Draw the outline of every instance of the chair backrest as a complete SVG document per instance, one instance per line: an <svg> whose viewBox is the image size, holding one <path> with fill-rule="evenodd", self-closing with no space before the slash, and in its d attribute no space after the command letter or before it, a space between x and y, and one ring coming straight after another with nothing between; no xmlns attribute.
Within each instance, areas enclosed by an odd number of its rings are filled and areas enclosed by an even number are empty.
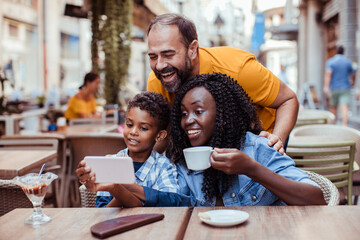
<svg viewBox="0 0 360 240"><path fill-rule="evenodd" d="M23 191L20 187L12 183L12 180L1 180L0 178L0 216L1 216L17 208L32 208L33 206L32 204Z"/></svg>
<svg viewBox="0 0 360 240"><path fill-rule="evenodd" d="M103 122L104 121L100 118L80 118L76 119L70 119L69 122L69 126L80 125L98 124L102 124Z"/></svg>
<svg viewBox="0 0 360 240"><path fill-rule="evenodd" d="M329 111L324 110L310 109L304 109L299 111L298 117L296 122L295 127L298 127L306 125L319 124L333 124L335 121L335 115Z"/></svg>
<svg viewBox="0 0 360 240"><path fill-rule="evenodd" d="M81 201L81 206L84 208L92 208L96 207L96 194L95 192L91 192L87 190L87 188L83 185L82 184L79 188Z"/></svg>
<svg viewBox="0 0 360 240"><path fill-rule="evenodd" d="M103 133L95 134L84 134L72 135L68 137L70 143L72 159L71 162L70 174L73 174L79 162L84 159L85 156L104 156L110 154L115 154L126 147L124 140L123 135L118 133Z"/></svg>
<svg viewBox="0 0 360 240"><path fill-rule="evenodd" d="M18 139L12 138L14 139L0 139L0 148L3 150L14 150L18 149L33 150L58 150L58 140L56 139Z"/></svg>
<svg viewBox="0 0 360 240"><path fill-rule="evenodd" d="M323 143L293 143L289 145L286 153L295 160L295 165L299 168L320 174L328 178L338 188L346 187L348 192L348 202L351 206L351 198L353 170L353 166L355 151L355 141L343 141L345 142Z"/></svg>
<svg viewBox="0 0 360 240"><path fill-rule="evenodd" d="M355 152L355 156L354 160L360 165L360 131L357 130L350 127L330 124L319 124L315 125L310 125L298 127L294 129L291 133L290 138L290 142L297 137L304 136L331 136L335 138L340 141L355 141L356 143Z"/></svg>
<svg viewBox="0 0 360 240"><path fill-rule="evenodd" d="M339 192L337 188L330 180L323 176L314 172L310 171L305 171L309 178L319 185L323 193L324 198L328 206L335 206L339 204L340 200Z"/></svg>
<svg viewBox="0 0 360 240"><path fill-rule="evenodd" d="M107 117L105 114L101 117L103 118L86 118L70 119L69 122L69 126L79 125L83 125L100 124L118 124L118 119L116 114L115 116L117 117Z"/></svg>

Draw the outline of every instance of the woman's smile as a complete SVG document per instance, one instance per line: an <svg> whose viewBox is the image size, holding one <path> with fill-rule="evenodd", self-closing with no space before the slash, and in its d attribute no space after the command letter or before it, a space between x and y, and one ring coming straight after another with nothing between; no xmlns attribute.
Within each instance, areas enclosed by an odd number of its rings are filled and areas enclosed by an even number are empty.
<svg viewBox="0 0 360 240"><path fill-rule="evenodd" d="M185 95L181 103L181 111L182 113L181 126L187 135L192 146L197 146L206 145L212 137L215 126L216 110L216 106L215 101L213 97L208 90L204 87L196 87L185 94Z"/></svg>

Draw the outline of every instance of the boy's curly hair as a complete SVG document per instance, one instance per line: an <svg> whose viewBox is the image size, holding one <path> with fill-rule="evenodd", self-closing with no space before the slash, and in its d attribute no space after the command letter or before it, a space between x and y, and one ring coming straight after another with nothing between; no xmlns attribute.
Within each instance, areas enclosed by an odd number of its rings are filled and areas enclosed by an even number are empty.
<svg viewBox="0 0 360 240"><path fill-rule="evenodd" d="M158 124L159 130L166 130L169 124L170 112L170 106L166 98L161 95L161 94L154 92L143 92L138 94L130 101L129 101L126 113L128 113L129 112L131 108L138 107L142 110L143 110L147 111L150 115L158 121Z"/></svg>
<svg viewBox="0 0 360 240"><path fill-rule="evenodd" d="M225 148L235 148L240 149L244 147L246 132L249 131L255 134L259 134L262 129L256 112L256 108L250 99L247 94L239 84L231 78L223 74L217 73L207 74L199 75L187 81L176 95L170 118L171 128L170 134L171 140L167 150L167 155L175 162L179 162L185 164L184 160L183 149L191 147L190 142L185 132L181 127L181 120L182 116L181 109L181 103L186 93L192 89L198 87L205 87L211 94L215 100L216 106L216 118L214 132L207 145L214 147ZM205 170L202 190L205 194L206 199L209 200L215 196L220 197L226 192L233 181L234 177L212 168Z"/></svg>

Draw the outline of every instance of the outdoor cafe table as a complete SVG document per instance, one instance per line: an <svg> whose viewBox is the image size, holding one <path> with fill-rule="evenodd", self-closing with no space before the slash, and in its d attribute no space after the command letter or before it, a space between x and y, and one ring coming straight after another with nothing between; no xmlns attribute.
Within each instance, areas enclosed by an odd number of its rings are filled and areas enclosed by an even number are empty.
<svg viewBox="0 0 360 240"><path fill-rule="evenodd" d="M16 209L0 217L0 238L7 239L97 239L91 235L90 227L99 222L118 217L136 214L153 213L161 213L165 215L164 219L135 229L112 236L106 239L120 239L139 240L184 239L198 240L225 239L322 239L341 239L352 240L359 239L360 233L360 206L282 206L278 207L237 207L227 208L245 211L249 214L249 219L244 223L230 227L214 227L201 222L197 213L217 209L221 209L225 207L201 207L189 208L185 207L131 208L126 209L116 208L47 208L43 209L46 214L53 217L52 221L37 228L24 224L24 219L31 214L32 209Z"/></svg>
<svg viewBox="0 0 360 240"><path fill-rule="evenodd" d="M4 150L0 149L0 179L11 179L15 177L15 176L19 176L23 175L27 173L34 168L41 167L42 164L50 161L57 157L57 150Z"/></svg>
<svg viewBox="0 0 360 240"><path fill-rule="evenodd" d="M147 208L146 206L139 208L55 208L43 208L44 213L53 218L51 222L44 224L37 228L24 224L24 219L32 214L32 209L16 209L0 217L0 239L24 239L28 240L37 239L97 239L91 235L90 230L91 226L99 222L114 218L130 215L138 214L157 213L161 213L165 215L164 219L108 238L106 239L119 239L134 240L139 239L143 240L178 239L182 239L184 233L191 213L188 207Z"/></svg>
<svg viewBox="0 0 360 240"><path fill-rule="evenodd" d="M360 238L360 206L337 206L333 207L325 206L280 206L278 207L236 207L230 208L245 211L249 214L249 219L242 224L232 227L215 227L202 223L198 216L199 212L214 210L214 207L198 208L194 208L184 236L184 240L239 239L249 240L256 239L273 239L277 240L302 239L306 240L311 239L339 239L354 240Z"/></svg>

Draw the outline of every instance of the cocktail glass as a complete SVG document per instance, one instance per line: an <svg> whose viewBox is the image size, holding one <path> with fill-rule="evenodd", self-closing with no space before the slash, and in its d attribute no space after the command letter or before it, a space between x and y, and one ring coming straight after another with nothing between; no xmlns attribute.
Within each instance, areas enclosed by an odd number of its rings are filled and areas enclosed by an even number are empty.
<svg viewBox="0 0 360 240"><path fill-rule="evenodd" d="M34 173L30 173L26 175L22 176L18 176L13 179L14 183L22 188L26 195L32 203L34 208L33 214L29 217L24 220L26 224L38 225L49 222L52 218L44 214L42 210L42 203L50 183L58 177L56 174L49 172L41 175Z"/></svg>

